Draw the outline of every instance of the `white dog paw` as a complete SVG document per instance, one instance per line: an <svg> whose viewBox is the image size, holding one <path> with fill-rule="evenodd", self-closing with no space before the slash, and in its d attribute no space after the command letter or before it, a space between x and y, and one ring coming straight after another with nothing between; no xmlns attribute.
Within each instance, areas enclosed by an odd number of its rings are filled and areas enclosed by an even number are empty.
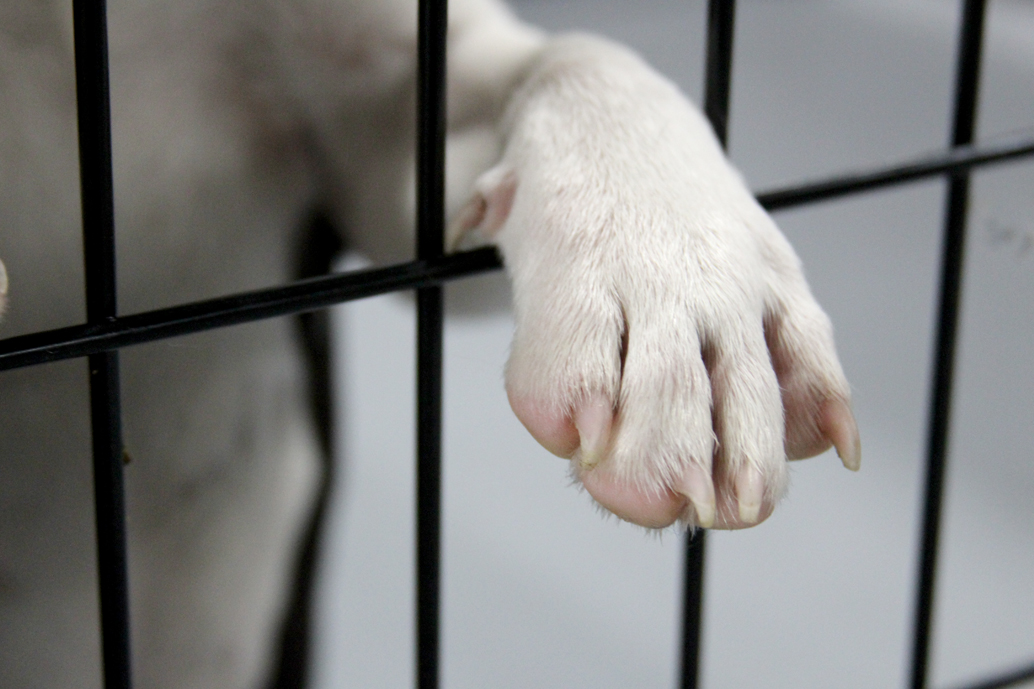
<svg viewBox="0 0 1034 689"><path fill-rule="evenodd" d="M811 456L835 445L846 467L857 470L860 456L857 428L850 409L849 389L836 356L829 320L811 296L791 247L725 160L706 122L670 85L627 56L603 70L579 61L577 48L544 68L514 115L504 161L483 176L462 224L493 237L502 251L513 282L516 328L506 375L507 391L514 412L538 441L555 454L572 459L573 474L598 503L623 519L648 527L665 527L678 520L693 526L740 529L768 518L787 486L787 459Z"/></svg>

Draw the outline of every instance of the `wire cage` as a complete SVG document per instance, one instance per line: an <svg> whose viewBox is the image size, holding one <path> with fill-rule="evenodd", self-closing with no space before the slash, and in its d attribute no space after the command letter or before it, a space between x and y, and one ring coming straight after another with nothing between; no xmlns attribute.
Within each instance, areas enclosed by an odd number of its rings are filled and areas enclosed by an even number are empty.
<svg viewBox="0 0 1034 689"><path fill-rule="evenodd" d="M115 241L108 75L106 9L104 0L74 0L75 53L86 286L87 323L0 340L0 371L82 356L88 358L104 683L105 689L127 689L131 686L126 535L118 352L124 347L252 321L317 310L338 303L401 290L417 290L417 631L416 684L422 689L438 687L441 493L443 284L449 280L501 268L500 258L492 248L447 255L443 251L444 201L446 0L421 0L419 7L417 258L412 262L303 280L292 284L119 317L115 276ZM958 36L951 138L947 148L937 155L758 194L758 201L772 211L935 177L947 180L934 362L928 417L925 482L918 569L915 589L910 686L915 689L928 687L928 664L947 449L969 190L969 173L973 168L1034 155L1034 138L977 145L974 140L986 0L963 0ZM732 67L735 0L709 0L704 109L722 143L726 140ZM697 687L706 532L686 537L680 682L683 688ZM970 689L1006 687L1034 679L1034 665L974 683Z"/></svg>

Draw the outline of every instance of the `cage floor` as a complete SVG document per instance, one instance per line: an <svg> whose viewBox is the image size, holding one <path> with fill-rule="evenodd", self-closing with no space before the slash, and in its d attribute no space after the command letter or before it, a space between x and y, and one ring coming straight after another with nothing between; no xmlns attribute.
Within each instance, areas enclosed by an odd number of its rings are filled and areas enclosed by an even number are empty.
<svg viewBox="0 0 1034 689"><path fill-rule="evenodd" d="M803 259L814 291L835 322L842 361L852 383L863 440L863 471L850 475L831 454L794 466L791 494L767 523L745 532L713 534L707 564L703 687L892 687L904 685L910 644L921 471L944 183L935 180L780 214L776 217ZM598 515L586 496L569 485L564 464L533 442L509 411L501 380L512 325L503 276L494 275L449 286L445 346L443 685L451 689L525 687L672 687L676 673L682 536L670 532L657 536ZM935 622L933 686L954 686L1034 660L1034 282L1034 166L1027 162L980 171L974 178L945 520ZM737 24L730 134L731 154L755 189L763 190L831 173L900 160L942 147L948 139L957 3L928 0L833 3L740 1ZM394 295L338 308L339 389L343 398L341 476L322 573L317 668L318 687L410 687L413 667L413 321L411 301ZM701 90L704 3L678 0L570 0L513 2L522 16L551 29L593 29L632 44L697 99ZM1034 126L1034 4L1000 0L991 4L978 127L981 138Z"/></svg>

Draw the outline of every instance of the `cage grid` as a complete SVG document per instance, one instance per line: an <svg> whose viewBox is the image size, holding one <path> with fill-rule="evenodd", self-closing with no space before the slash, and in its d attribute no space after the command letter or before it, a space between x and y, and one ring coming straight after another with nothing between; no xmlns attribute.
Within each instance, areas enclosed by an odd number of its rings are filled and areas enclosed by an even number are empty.
<svg viewBox="0 0 1034 689"><path fill-rule="evenodd" d="M443 248L447 0L420 0L418 30L417 259L407 263L297 281L290 284L125 316L117 315L117 301L106 9L106 0L73 0L75 59L87 316L85 324L0 339L0 371L86 356L89 376L102 661L105 689L128 689L132 687L118 351L123 347L285 315L310 312L339 303L411 288L417 292L417 465L416 685L421 689L436 689L439 678L439 633L443 284L449 280L502 268L500 256L490 247L445 256ZM926 689L938 545L964 250L970 169L1034 155L1034 138L1029 135L974 144L986 0L962 0L956 54L955 88L950 146L942 151L886 167L855 172L757 194L760 203L770 212L942 175L947 180L934 363L929 404L925 480L909 681L912 689ZM708 0L704 111L723 145L726 141L733 52L735 0ZM686 537L680 685L684 689L696 688L698 678L706 530ZM998 689L1034 680L1034 664L981 680L965 689Z"/></svg>

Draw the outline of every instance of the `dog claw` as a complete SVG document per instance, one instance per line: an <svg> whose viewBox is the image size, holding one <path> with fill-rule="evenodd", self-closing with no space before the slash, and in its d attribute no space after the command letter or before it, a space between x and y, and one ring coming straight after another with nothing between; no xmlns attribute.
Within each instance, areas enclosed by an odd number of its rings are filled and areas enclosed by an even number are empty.
<svg viewBox="0 0 1034 689"><path fill-rule="evenodd" d="M712 528L715 520L716 507L714 487L711 477L705 469L696 463L690 463L683 478L683 488L682 492L689 500L695 512L697 525L702 528Z"/></svg>
<svg viewBox="0 0 1034 689"><path fill-rule="evenodd" d="M845 401L838 399L830 399L823 403L820 411L819 422L820 429L833 444L845 468L857 472L860 468L861 456L860 437L856 422L849 406Z"/></svg>
<svg viewBox="0 0 1034 689"><path fill-rule="evenodd" d="M760 514L764 490L764 485L761 474L755 469L748 467L741 472L736 481L736 491L738 503L738 509L740 521L747 525L757 523Z"/></svg>
<svg viewBox="0 0 1034 689"><path fill-rule="evenodd" d="M579 464L582 469L590 469L596 466L604 457L609 440L613 416L613 408L608 398L601 394L593 397L576 413L574 422L580 438L580 451L578 459Z"/></svg>

